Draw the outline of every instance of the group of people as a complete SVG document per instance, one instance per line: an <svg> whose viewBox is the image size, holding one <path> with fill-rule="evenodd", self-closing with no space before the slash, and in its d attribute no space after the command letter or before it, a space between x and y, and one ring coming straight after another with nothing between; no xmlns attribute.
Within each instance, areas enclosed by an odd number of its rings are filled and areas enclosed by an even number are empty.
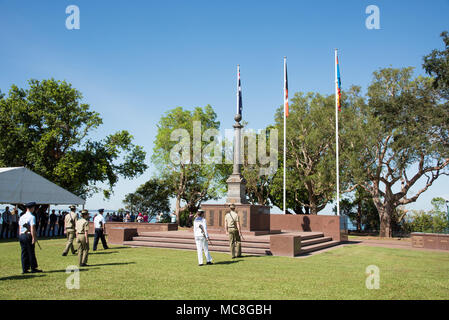
<svg viewBox="0 0 449 320"><path fill-rule="evenodd" d="M66 245L61 255L66 257L69 251L73 254L78 254L79 266L83 267L87 266L89 247L89 214L88 210L81 210L79 219L76 211L76 206L70 206L70 212L64 215L64 223L58 222L59 226L64 225L64 231L67 237ZM25 204L26 212L21 215L18 221L19 237L21 249L22 274L41 272L43 271L38 268L37 260L35 254L35 245L37 242L38 233L37 220L34 213L37 206L35 202ZM210 240L207 230L207 223L204 217L204 211L200 209L197 213L193 222L194 236L197 249L198 263L199 267L203 265L203 252L206 258L206 264L210 265L213 264L212 259L208 247ZM229 236L230 252L233 259L241 256L241 243L242 235L239 218L234 204L229 204L230 211L225 216L225 232ZM103 215L105 209L100 209L94 219L95 236L94 238L93 251L96 251L100 239L104 249L108 249L107 243L105 237L105 227L106 221ZM5 219L2 214L3 221L13 221L5 215ZM78 245L78 249L76 251L74 244L75 240ZM123 220L127 219L128 212ZM8 206L5 210L9 212ZM18 213L11 213L12 216Z"/></svg>
<svg viewBox="0 0 449 320"><path fill-rule="evenodd" d="M207 223L204 217L204 210L199 209L193 222L194 235L197 249L198 261L199 266L203 266L203 251L206 258L206 264L209 265L213 264L211 255L209 254L208 243L210 240L207 230ZM241 257L241 245L242 233L238 214L235 210L235 204L229 204L230 211L225 216L225 229L226 233L229 237L230 248L230 252L233 259Z"/></svg>
<svg viewBox="0 0 449 320"><path fill-rule="evenodd" d="M113 213L111 214L107 213L105 218L107 222L130 222L147 223L152 222L151 216L146 213L140 213L136 214L128 212L127 210L124 214L122 213ZM155 222L157 223L162 222L164 217L162 213L158 213L155 217ZM172 214L171 213L170 218L171 222L174 223L176 222L176 215Z"/></svg>
<svg viewBox="0 0 449 320"><path fill-rule="evenodd" d="M80 219L76 211L76 206L70 206L70 212L64 215L64 222L59 225L64 225L64 231L67 237L67 242L62 254L62 256L66 256L70 250L74 254L78 253L79 265L81 267L87 266L89 247L89 240L88 236L89 228L89 211L83 209L80 213ZM21 252L22 274L30 273L43 272L39 269L35 253L35 244L38 244L37 221L35 211L38 206L35 202L25 204L26 211L20 217L18 222L19 232L19 240L21 248ZM93 247L93 251L96 251L99 240L101 240L104 249L108 249L105 237L105 220L103 216L104 209L100 209L94 220L95 234ZM74 246L75 239L78 246L77 251Z"/></svg>
<svg viewBox="0 0 449 320"><path fill-rule="evenodd" d="M81 212L81 217L79 220L76 211L76 206L70 206L70 213L66 215L64 223L67 236L67 240L66 245L61 256L66 256L70 250L72 254L76 254L78 251L79 261L79 266L88 266L87 264L89 248L89 240L88 236L89 228L89 211L84 209ZM104 250L108 249L107 243L105 237L105 218L103 217L104 209L99 209L97 214L94 218L94 223L95 233L93 247L93 251L96 251L99 240L101 240ZM78 245L78 250L76 250L73 243L75 239Z"/></svg>
<svg viewBox="0 0 449 320"><path fill-rule="evenodd" d="M1 216L2 220L0 239L12 237L10 238L17 238L18 224L19 217L18 215L18 211L15 207L11 212L8 207L6 207L4 212L3 212Z"/></svg>
<svg viewBox="0 0 449 320"><path fill-rule="evenodd" d="M55 214L57 213L53 209L49 215L46 211L42 211L34 214L36 221L36 232L39 237L48 236L62 236L64 229L64 218L67 212L63 212L59 211L59 214ZM1 228L0 239L7 238L18 238L18 229L19 213L17 208L14 208L10 211L8 206L7 206L1 216L2 218L2 224Z"/></svg>

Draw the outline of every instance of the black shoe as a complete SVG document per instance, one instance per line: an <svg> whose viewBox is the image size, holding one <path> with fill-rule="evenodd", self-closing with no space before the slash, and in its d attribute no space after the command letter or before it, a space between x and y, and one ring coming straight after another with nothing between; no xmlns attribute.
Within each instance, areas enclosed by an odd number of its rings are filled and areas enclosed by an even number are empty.
<svg viewBox="0 0 449 320"><path fill-rule="evenodd" d="M88 267L90 265L86 264L82 264L79 266L84 267Z"/></svg>
<svg viewBox="0 0 449 320"><path fill-rule="evenodd" d="M75 251L71 253L74 255L78 254L77 253L77 250L76 249Z"/></svg>
<svg viewBox="0 0 449 320"><path fill-rule="evenodd" d="M213 262L208 262L205 264L209 265L213 265Z"/></svg>
<svg viewBox="0 0 449 320"><path fill-rule="evenodd" d="M62 253L62 256L67 256L67 253Z"/></svg>
<svg viewBox="0 0 449 320"><path fill-rule="evenodd" d="M22 274L26 274L31 272L30 271L23 271Z"/></svg>
<svg viewBox="0 0 449 320"><path fill-rule="evenodd" d="M106 248L103 249L105 250L110 249L108 248L110 247L106 247Z"/></svg>
<svg viewBox="0 0 449 320"><path fill-rule="evenodd" d="M199 264L198 266L203 266L203 264Z"/></svg>
<svg viewBox="0 0 449 320"><path fill-rule="evenodd" d="M30 272L33 273L40 273L44 271L38 269L34 269Z"/></svg>

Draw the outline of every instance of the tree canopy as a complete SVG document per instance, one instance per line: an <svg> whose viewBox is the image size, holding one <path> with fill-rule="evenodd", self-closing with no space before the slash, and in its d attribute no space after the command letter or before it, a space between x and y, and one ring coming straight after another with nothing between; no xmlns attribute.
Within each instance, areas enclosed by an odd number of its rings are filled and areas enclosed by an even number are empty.
<svg viewBox="0 0 449 320"><path fill-rule="evenodd" d="M152 160L156 167L159 175L169 186L176 200L175 214L179 217L179 213L184 210L195 212L203 202L212 199L218 199L226 189L225 179L227 178L228 166L207 161L214 157L222 158L222 148L220 151L208 150L212 140L219 143L213 133L219 129L220 124L212 107L208 105L203 108L197 107L191 111L178 107L168 111L161 118L158 124L158 132L155 139ZM181 207L182 200L186 204Z"/></svg>
<svg viewBox="0 0 449 320"><path fill-rule="evenodd" d="M97 112L91 110L89 105L82 102L83 98L81 93L66 82L52 79L40 81L32 79L28 81L29 88L25 89L12 85L7 96L0 94L0 166L24 166L79 196L85 198L92 194L101 190L99 183L105 183L108 187L103 189L104 197L109 197L115 185L120 177L131 179L143 173L148 168L144 162L146 154L141 147L132 143L133 137L126 131L120 131L110 135L101 140L94 140L89 137L89 133L100 126L103 121Z"/></svg>
<svg viewBox="0 0 449 320"><path fill-rule="evenodd" d="M433 86L434 80L428 77L412 77L413 68L394 69L390 67L374 72L372 82L368 89L367 99L363 101L359 100L355 110L357 114L355 135L359 138L353 139L352 152L349 157L352 184L362 186L372 197L380 216L380 235L388 237L392 236L391 221L397 207L411 203L417 200L420 195L427 190L438 177L447 173L445 169L449 163L448 125L449 111L441 101L441 97ZM424 187L413 194L409 194L420 178L425 180Z"/></svg>
<svg viewBox="0 0 449 320"><path fill-rule="evenodd" d="M149 220L158 213L169 213L170 207L169 198L173 191L167 187L167 183L156 178L153 178L148 181L137 188L135 192L127 194L123 201L126 209L133 213L148 213L150 217Z"/></svg>

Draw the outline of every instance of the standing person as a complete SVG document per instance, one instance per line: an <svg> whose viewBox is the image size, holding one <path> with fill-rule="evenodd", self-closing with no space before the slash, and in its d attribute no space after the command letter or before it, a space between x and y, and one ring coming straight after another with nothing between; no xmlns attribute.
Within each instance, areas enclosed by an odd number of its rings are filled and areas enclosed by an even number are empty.
<svg viewBox="0 0 449 320"><path fill-rule="evenodd" d="M3 234L5 233L5 238L7 238L9 237L10 219L11 214L9 210L9 207L7 206L2 214L2 226L1 231L0 238L3 238Z"/></svg>
<svg viewBox="0 0 449 320"><path fill-rule="evenodd" d="M204 217L204 211L200 209L197 214L197 216L194 221L194 235L197 249L198 261L199 266L203 266L203 250L206 257L206 261L208 265L212 265L212 258L209 253L208 246L209 237L207 231L207 226L206 221Z"/></svg>
<svg viewBox="0 0 449 320"><path fill-rule="evenodd" d="M89 240L88 235L89 225L88 218L89 214L88 210L81 210L81 218L76 223L76 239L78 244L78 248L79 266L87 266L88 255L89 247Z"/></svg>
<svg viewBox="0 0 449 320"><path fill-rule="evenodd" d="M57 219L57 217L55 213L55 210L53 209L51 214L50 215L50 224L48 234L50 236L55 236L55 227Z"/></svg>
<svg viewBox="0 0 449 320"><path fill-rule="evenodd" d="M67 213L63 212L59 212L58 221L58 234L59 236L63 236L64 226L64 222L65 214Z"/></svg>
<svg viewBox="0 0 449 320"><path fill-rule="evenodd" d="M137 222L140 223L144 220L143 219L142 213L139 213L137 218Z"/></svg>
<svg viewBox="0 0 449 320"><path fill-rule="evenodd" d="M21 248L21 252L22 274L29 273L30 267L32 273L42 272L42 270L37 269L38 267L37 260L35 254L35 243L37 240L36 223L36 219L33 213L35 210L36 204L34 201L29 203L25 204L26 209L26 213L21 216L19 220L19 239Z"/></svg>
<svg viewBox="0 0 449 320"><path fill-rule="evenodd" d="M129 221L130 223L130 215L128 211L127 210L125 217L124 218L124 222L128 223Z"/></svg>
<svg viewBox="0 0 449 320"><path fill-rule="evenodd" d="M148 216L146 212L143 217L143 222L146 223L148 222Z"/></svg>
<svg viewBox="0 0 449 320"><path fill-rule="evenodd" d="M18 216L18 210L14 208L11 213L10 220L10 229L11 233L10 234L11 238L17 238L18 224L19 217Z"/></svg>
<svg viewBox="0 0 449 320"><path fill-rule="evenodd" d="M97 214L94 220L95 232L94 242L93 247L93 251L96 251L99 239L101 239L102 244L104 249L108 249L108 248L104 234L105 232L105 220L103 216L104 209L99 209L99 214Z"/></svg>
<svg viewBox="0 0 449 320"><path fill-rule="evenodd" d="M230 208L231 211L225 215L225 226L226 234L229 235L230 249L231 254L232 258L241 257L241 231L239 217L235 210L235 205L231 203Z"/></svg>
<svg viewBox="0 0 449 320"><path fill-rule="evenodd" d="M74 248L73 242L75 238L75 229L77 218L76 210L76 206L73 205L68 208L70 208L70 212L66 215L64 220L65 224L65 230L67 237L67 241L66 246L62 254L62 256L67 256L68 251L71 250L72 254L76 254L76 250Z"/></svg>
<svg viewBox="0 0 449 320"><path fill-rule="evenodd" d="M130 222L135 222L135 216L133 212L131 212L130 218Z"/></svg>
<svg viewBox="0 0 449 320"><path fill-rule="evenodd" d="M48 223L48 215L46 211L42 211L40 215L40 227L39 236L41 237L45 237L46 235L46 231Z"/></svg>

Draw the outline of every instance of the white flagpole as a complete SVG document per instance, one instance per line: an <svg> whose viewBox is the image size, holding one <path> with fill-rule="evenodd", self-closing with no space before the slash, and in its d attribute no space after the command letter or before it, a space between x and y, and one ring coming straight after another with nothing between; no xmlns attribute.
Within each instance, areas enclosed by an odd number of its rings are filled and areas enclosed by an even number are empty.
<svg viewBox="0 0 449 320"><path fill-rule="evenodd" d="M284 215L286 212L286 130L287 132L286 123L286 72L286 57L284 57L284 137L283 164L283 207Z"/></svg>
<svg viewBox="0 0 449 320"><path fill-rule="evenodd" d="M338 84L337 65L338 53L338 49L335 49L335 104L336 126L336 175L337 197L337 215L340 216L340 208L339 203L340 199L339 180L339 138L338 131L339 133L338 118Z"/></svg>

